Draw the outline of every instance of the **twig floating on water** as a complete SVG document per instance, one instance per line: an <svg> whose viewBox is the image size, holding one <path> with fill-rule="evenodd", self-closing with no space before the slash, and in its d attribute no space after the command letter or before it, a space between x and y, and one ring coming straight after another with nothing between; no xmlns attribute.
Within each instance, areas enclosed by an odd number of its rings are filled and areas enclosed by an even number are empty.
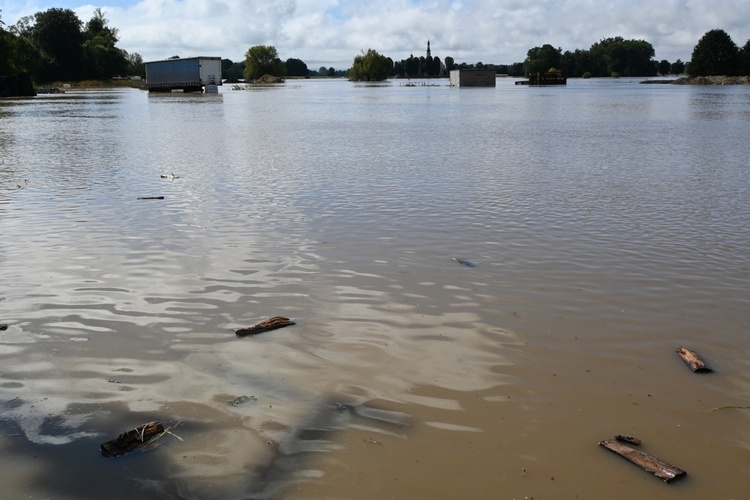
<svg viewBox="0 0 750 500"><path fill-rule="evenodd" d="M100 448L102 456L107 457L116 457L149 445L164 434L166 432L162 424L157 421L152 421L128 431L122 433L115 439L101 444Z"/></svg>
<svg viewBox="0 0 750 500"><path fill-rule="evenodd" d="M690 350L683 347L679 347L676 351L678 355L690 368L693 372L700 373L706 373L713 371L706 364L695 352Z"/></svg>
<svg viewBox="0 0 750 500"><path fill-rule="evenodd" d="M750 409L750 405L728 405L726 406L722 406L714 408L710 410L711 412L726 409Z"/></svg>
<svg viewBox="0 0 750 500"><path fill-rule="evenodd" d="M151 196L149 197L139 197L136 199L141 200L162 200L166 197L162 196Z"/></svg>
<svg viewBox="0 0 750 500"><path fill-rule="evenodd" d="M253 335L296 324L287 318L280 316L274 316L247 327L235 330L235 334L239 337L250 335Z"/></svg>
<svg viewBox="0 0 750 500"><path fill-rule="evenodd" d="M615 439L609 439L600 442L599 445L604 447L626 459L667 482L686 476L687 472L655 457L626 445L619 442Z"/></svg>

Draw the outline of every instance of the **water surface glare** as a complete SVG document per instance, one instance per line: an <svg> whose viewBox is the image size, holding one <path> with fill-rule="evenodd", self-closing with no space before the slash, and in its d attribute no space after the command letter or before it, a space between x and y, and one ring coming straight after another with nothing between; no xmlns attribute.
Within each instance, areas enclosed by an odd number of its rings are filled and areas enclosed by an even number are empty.
<svg viewBox="0 0 750 500"><path fill-rule="evenodd" d="M6 498L686 498L739 498L749 488L750 410L711 408L750 404L750 169L750 88L641 85L635 80L572 80L563 88L527 88L501 78L493 89L357 84L345 81L290 81L283 85L237 90L225 85L218 95L152 95L136 90L96 90L0 101L0 321L10 326L0 333L0 476ZM641 438L643 450L688 471L687 479L668 485L596 445L619 433ZM182 440L166 434L149 451L104 460L98 445L150 420L159 420ZM296 326L239 339L232 331L274 314L294 319ZM716 370L709 375L692 374L674 352L680 345L696 350ZM236 407L227 402L242 395L256 397Z"/></svg>

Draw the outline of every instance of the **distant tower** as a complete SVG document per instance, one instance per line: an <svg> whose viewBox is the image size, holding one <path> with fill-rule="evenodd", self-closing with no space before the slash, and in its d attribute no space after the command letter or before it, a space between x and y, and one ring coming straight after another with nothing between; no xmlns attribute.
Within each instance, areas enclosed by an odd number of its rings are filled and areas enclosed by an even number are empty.
<svg viewBox="0 0 750 500"><path fill-rule="evenodd" d="M428 57L428 59L431 55L430 43L429 38L427 44L426 57Z"/></svg>

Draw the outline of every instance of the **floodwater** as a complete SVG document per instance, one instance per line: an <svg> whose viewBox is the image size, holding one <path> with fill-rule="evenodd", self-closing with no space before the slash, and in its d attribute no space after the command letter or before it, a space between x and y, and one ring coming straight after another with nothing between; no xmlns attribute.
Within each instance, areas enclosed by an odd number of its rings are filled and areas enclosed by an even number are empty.
<svg viewBox="0 0 750 500"><path fill-rule="evenodd" d="M469 498L522 499L741 498L750 486L750 409L719 407L750 404L750 88L641 85L635 80L572 80L563 88L527 88L499 78L497 88L463 89L438 86L361 85L345 81L290 81L281 86L238 90L226 85L218 95L152 95L136 90L85 91L0 102L0 322L9 324L0 334L0 478L3 498L328 498ZM638 436L643 450L687 471L687 478L668 484L596 444L618 434ZM100 444L153 419L171 429L147 450L112 459L99 456ZM232 330L274 315L290 317L295 326L239 339ZM674 352L680 345L695 350L715 371L693 374ZM240 395L250 400L236 407L227 403Z"/></svg>

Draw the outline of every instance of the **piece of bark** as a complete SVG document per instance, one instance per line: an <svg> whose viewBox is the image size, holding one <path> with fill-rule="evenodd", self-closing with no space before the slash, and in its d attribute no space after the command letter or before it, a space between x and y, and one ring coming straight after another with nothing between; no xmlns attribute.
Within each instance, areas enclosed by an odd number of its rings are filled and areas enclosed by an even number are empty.
<svg viewBox="0 0 750 500"><path fill-rule="evenodd" d="M690 368L693 372L700 373L706 373L713 371L707 365L695 352L690 350L683 347L679 347L676 351L678 355Z"/></svg>
<svg viewBox="0 0 750 500"><path fill-rule="evenodd" d="M122 433L115 439L104 443L100 445L101 454L105 457L116 457L148 445L152 438L157 437L165 432L163 425L157 421L152 421L128 431Z"/></svg>
<svg viewBox="0 0 750 500"><path fill-rule="evenodd" d="M235 330L235 334L239 337L250 335L253 335L296 324L287 318L280 316L274 316L254 324L245 328L242 328Z"/></svg>
<svg viewBox="0 0 750 500"><path fill-rule="evenodd" d="M672 465L646 453L619 442L615 439L610 439L599 442L599 445L604 447L626 459L667 482L669 482L687 475L686 471Z"/></svg>

